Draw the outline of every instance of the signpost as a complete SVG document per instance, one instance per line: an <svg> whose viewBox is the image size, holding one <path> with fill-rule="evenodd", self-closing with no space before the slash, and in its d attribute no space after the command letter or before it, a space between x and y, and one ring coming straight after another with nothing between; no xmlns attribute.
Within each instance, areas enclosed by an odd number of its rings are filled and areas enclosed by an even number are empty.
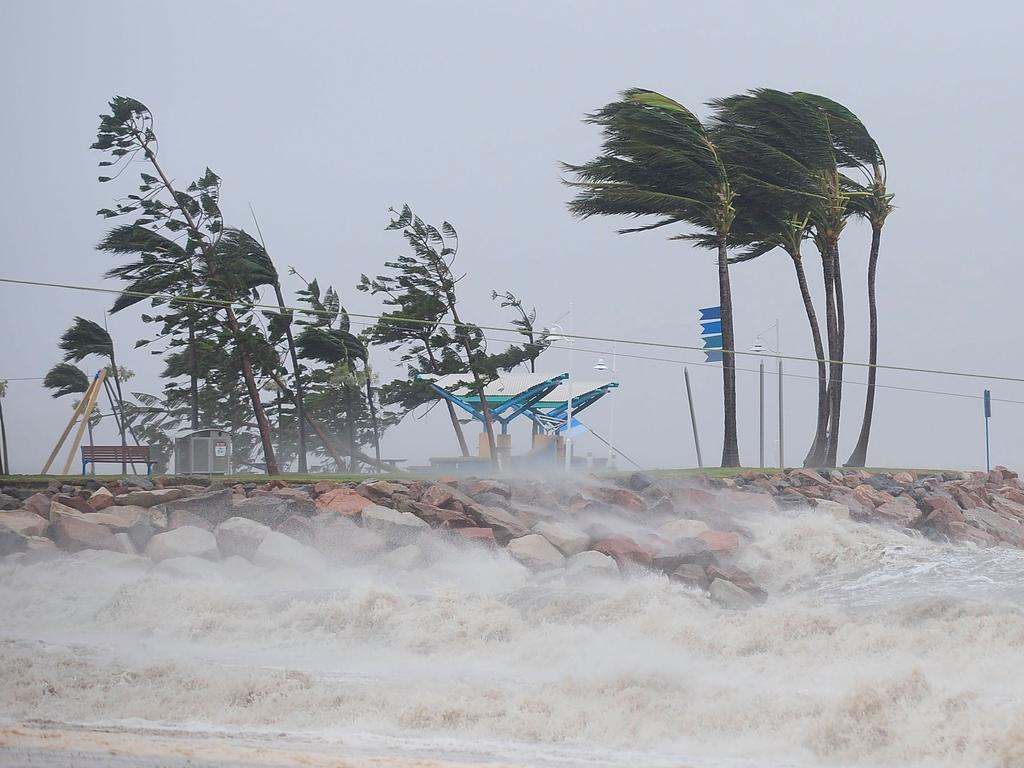
<svg viewBox="0 0 1024 768"><path fill-rule="evenodd" d="M986 467L986 471L991 471L989 435L989 421L991 417L991 391L985 388L983 398L984 408L985 430Z"/></svg>
<svg viewBox="0 0 1024 768"><path fill-rule="evenodd" d="M701 336L706 357L705 362L723 362L723 342L720 305L700 309Z"/></svg>

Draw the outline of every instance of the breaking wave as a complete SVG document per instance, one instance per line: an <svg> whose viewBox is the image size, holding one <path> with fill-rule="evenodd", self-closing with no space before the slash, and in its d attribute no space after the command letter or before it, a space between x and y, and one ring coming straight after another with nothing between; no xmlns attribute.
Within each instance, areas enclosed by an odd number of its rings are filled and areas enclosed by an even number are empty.
<svg viewBox="0 0 1024 768"><path fill-rule="evenodd" d="M331 743L341 750L463 759L500 758L517 765L778 766L1024 766L1024 552L947 546L886 529L805 513L751 516L743 521L756 535L739 563L758 577L772 596L765 605L742 613L715 608L701 594L653 573L581 583L550 574L533 576L503 552L462 548L439 538L428 541L421 566L401 571L370 565L199 580L110 568L76 555L33 565L0 564L0 717L9 720L172 728L231 734L271 734L290 743Z"/></svg>

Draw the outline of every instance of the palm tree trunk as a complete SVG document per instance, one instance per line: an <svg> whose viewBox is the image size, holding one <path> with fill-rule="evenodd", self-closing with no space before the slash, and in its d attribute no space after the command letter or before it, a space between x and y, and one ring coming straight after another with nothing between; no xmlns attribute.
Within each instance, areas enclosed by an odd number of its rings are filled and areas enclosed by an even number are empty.
<svg viewBox="0 0 1024 768"><path fill-rule="evenodd" d="M194 301L190 301L188 312L188 339L190 374L190 414L191 430L199 430L199 400L198 377L198 355L196 345L195 324L196 306ZM189 284L189 298L193 299L193 285L190 279ZM191 258L190 261L189 271L191 275Z"/></svg>
<svg viewBox="0 0 1024 768"><path fill-rule="evenodd" d="M10 475L10 467L6 431L2 402L3 397L0 397L0 474L6 475Z"/></svg>
<svg viewBox="0 0 1024 768"><path fill-rule="evenodd" d="M118 422L118 426L120 434L122 451L122 475L127 475L127 466L126 457L127 451L125 414L123 397L119 372L117 366L113 349L113 342L111 342L110 357L111 367L116 389L117 399L117 409L120 415Z"/></svg>
<svg viewBox="0 0 1024 768"><path fill-rule="evenodd" d="M826 441L826 448L822 456L823 460L822 465L827 467L827 448L831 438L831 431L835 429L834 419L833 396L833 389L836 376L836 368L833 361L837 359L838 336L834 287L834 264L830 246L823 242L818 243L823 267L823 278L825 290L826 316L826 325L828 348L828 360L829 380L827 388L827 393L829 404L829 435Z"/></svg>
<svg viewBox="0 0 1024 768"><path fill-rule="evenodd" d="M867 376L867 389L863 419L858 440L846 466L862 467L866 465L867 451L873 415L873 409L876 381L877 347L878 337L876 295L876 270L879 251L882 223L872 223L872 238L869 259L867 282L869 309L869 366Z"/></svg>
<svg viewBox="0 0 1024 768"><path fill-rule="evenodd" d="M374 402L372 384L372 373L367 361L364 365L364 369L366 380L365 388L367 401L370 413L374 446L378 472L382 472L380 448L380 438L376 407Z"/></svg>
<svg viewBox="0 0 1024 768"><path fill-rule="evenodd" d="M818 321L800 256L791 254L797 276L799 286L812 336L818 371L818 403L815 435L810 449L803 463L806 468L822 465L827 437L829 406L825 353Z"/></svg>
<svg viewBox="0 0 1024 768"><path fill-rule="evenodd" d="M347 381L344 385L345 389L345 402L346 424L348 434L349 448L349 472L355 474L357 466L355 456L357 447L356 436L356 427L353 412L353 408L352 387Z"/></svg>
<svg viewBox="0 0 1024 768"><path fill-rule="evenodd" d="M724 428L722 467L740 467L738 447L736 416L735 343L731 297L731 289L728 268L728 254L726 236L720 235L718 246L718 269L723 342L723 382Z"/></svg>
<svg viewBox="0 0 1024 768"><path fill-rule="evenodd" d="M843 379L843 363L845 348L845 315L838 241L832 241L831 245L837 325L837 343L835 361L835 375L832 382L832 390L831 415L832 427L829 432L829 438L826 459L827 466L833 467L837 466L838 447L841 418L841 406Z"/></svg>
<svg viewBox="0 0 1024 768"><path fill-rule="evenodd" d="M298 423L298 471L305 474L308 470L307 463L306 428L304 414L304 392L301 371L290 320L285 328L286 338L293 367L293 377L295 384L295 399L296 415ZM278 304L283 314L285 308L284 298L279 282L275 280L274 287Z"/></svg>

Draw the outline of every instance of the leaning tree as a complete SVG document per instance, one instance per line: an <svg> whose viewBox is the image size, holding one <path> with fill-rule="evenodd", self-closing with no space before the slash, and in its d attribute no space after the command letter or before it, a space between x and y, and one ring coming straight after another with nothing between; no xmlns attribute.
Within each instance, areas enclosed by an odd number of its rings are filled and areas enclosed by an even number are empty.
<svg viewBox="0 0 1024 768"><path fill-rule="evenodd" d="M582 165L562 165L575 179L566 183L578 191L568 208L575 215L584 218L597 215L653 216L658 218L652 224L620 230L621 234L680 224L689 225L695 232L674 235L672 239L689 240L713 247L717 253L719 293L722 320L724 428L722 467L739 467L736 415L735 344L729 265L729 238L735 215L735 194L724 151L697 117L683 105L657 92L630 88L620 99L587 116L587 121L603 129L602 151L596 158Z"/></svg>

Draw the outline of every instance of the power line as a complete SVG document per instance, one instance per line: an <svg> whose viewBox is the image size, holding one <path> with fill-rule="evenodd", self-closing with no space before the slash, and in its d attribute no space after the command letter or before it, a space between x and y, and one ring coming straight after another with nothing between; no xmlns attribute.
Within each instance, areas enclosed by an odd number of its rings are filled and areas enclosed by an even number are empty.
<svg viewBox="0 0 1024 768"><path fill-rule="evenodd" d="M295 313L313 316L334 316L330 312L300 307L281 306L277 304L245 303L198 297L187 297L170 294L143 292L70 284L53 283L0 277L0 283L91 292L154 299L181 304L193 303L199 305L219 308L262 309L279 313ZM876 369L1016 383L1024 383L1024 378L1001 375L894 365L845 360L839 360L774 353L731 350L734 355L804 362L833 364ZM517 333L516 329L508 326L479 325L446 321L437 322L398 316L389 316L385 318L379 314L348 312L349 316L389 322L461 328L475 328L480 330ZM578 340L701 352L706 352L703 347L645 340L585 335L560 331L562 337Z"/></svg>

